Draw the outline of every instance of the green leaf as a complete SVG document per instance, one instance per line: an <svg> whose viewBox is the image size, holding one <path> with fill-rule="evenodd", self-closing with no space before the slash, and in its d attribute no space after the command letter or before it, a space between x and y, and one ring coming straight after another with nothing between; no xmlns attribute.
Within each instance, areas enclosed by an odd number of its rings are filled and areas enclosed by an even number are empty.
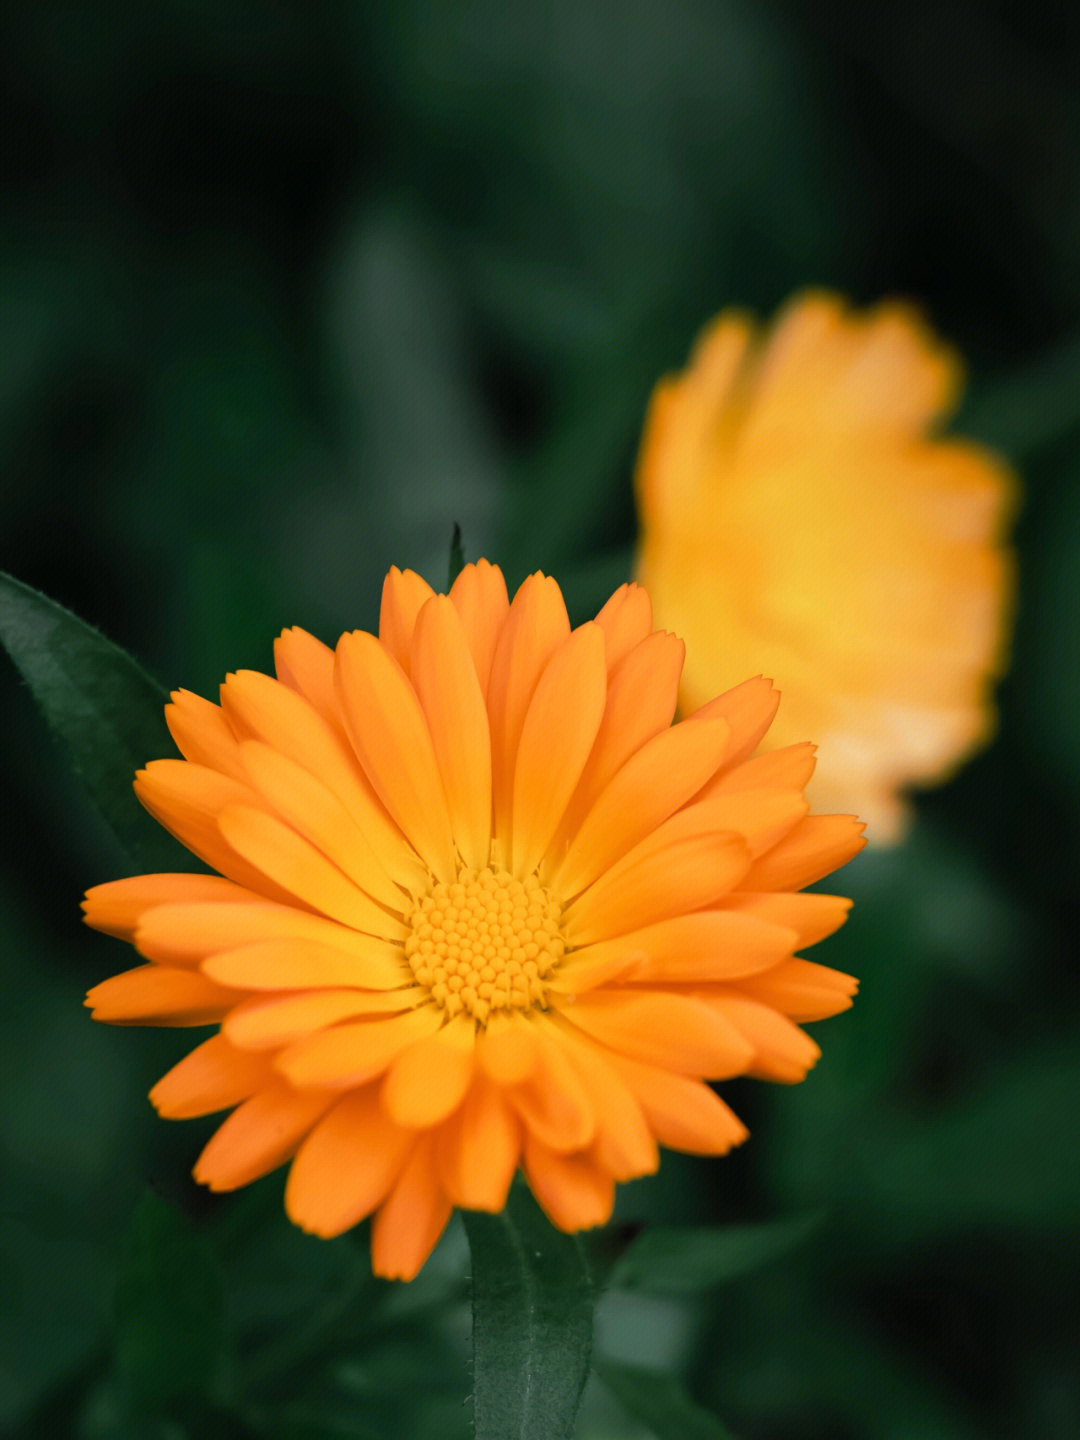
<svg viewBox="0 0 1080 1440"><path fill-rule="evenodd" d="M185 853L141 808L131 789L136 769L173 748L161 715L168 694L144 673L132 657L85 622L36 591L0 571L0 638L53 730L66 744L73 764L136 870L192 869Z"/></svg>
<svg viewBox="0 0 1080 1440"><path fill-rule="evenodd" d="M136 1414L149 1414L181 1397L220 1402L226 1374L225 1288L211 1245L175 1207L147 1191L135 1207L119 1254L116 1313L115 1362L125 1404Z"/></svg>
<svg viewBox="0 0 1080 1440"><path fill-rule="evenodd" d="M674 1376L598 1358L594 1363L598 1374L628 1412L641 1421L661 1440L735 1440L734 1436L713 1414L696 1403L686 1392L680 1381Z"/></svg>
<svg viewBox="0 0 1080 1440"><path fill-rule="evenodd" d="M455 522L452 536L450 554L448 576L448 591L452 586L466 564L465 560L460 523Z"/></svg>
<svg viewBox="0 0 1080 1440"><path fill-rule="evenodd" d="M757 1225L738 1225L723 1227L650 1227L635 1241L611 1271L610 1286L666 1295L694 1295L726 1284L769 1263L795 1248L823 1222L823 1211Z"/></svg>
<svg viewBox="0 0 1080 1440"><path fill-rule="evenodd" d="M553 1229L525 1185L519 1181L513 1186L506 1208L497 1215L463 1212L472 1257L474 1405L476 1440L569 1440L588 1372L591 1353L595 1294L580 1239Z"/></svg>

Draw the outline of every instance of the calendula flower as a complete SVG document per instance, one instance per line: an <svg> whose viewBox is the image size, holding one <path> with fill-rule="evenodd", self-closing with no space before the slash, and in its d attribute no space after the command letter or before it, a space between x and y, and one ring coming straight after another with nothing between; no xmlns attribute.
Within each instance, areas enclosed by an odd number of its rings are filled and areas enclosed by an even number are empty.
<svg viewBox="0 0 1080 1440"><path fill-rule="evenodd" d="M992 686L1006 665L1014 592L1013 559L1000 542L1019 489L1001 460L970 442L933 433L957 404L962 384L960 359L937 341L913 311L896 303L853 315L836 296L809 294L793 301L766 335L742 313L722 314L702 335L687 371L658 385L649 409L637 472L641 538L637 574L652 595L658 621L682 635L689 646L679 705L690 714L719 690L757 669L782 678L786 700L769 741L783 745L813 734L821 754L814 798L826 808L855 809L867 819L872 842L899 839L911 814L904 787L939 783L993 734Z"/></svg>
<svg viewBox="0 0 1080 1440"><path fill-rule="evenodd" d="M135 781L141 803L219 875L149 875L95 886L84 901L89 924L130 941L148 962L95 986L87 998L98 1020L219 1028L155 1085L150 1098L164 1117L186 1117L233 1109L199 1157L194 1175L216 1191L239 1187L290 1160L286 1211L305 1230L332 1237L373 1213L372 1258L378 1274L411 1278L423 1264L455 1206L497 1212L519 1167L554 1224L569 1232L607 1220L616 1182L656 1170L659 1145L716 1155L744 1139L746 1130L705 1081L746 1073L789 1083L801 1079L820 1051L796 1023L832 1015L850 1005L854 979L794 956L844 922L847 899L796 893L849 859L862 846L861 826L848 816L810 816L802 790L815 762L807 743L751 759L780 698L768 680L752 678L673 726L683 642L654 628L646 591L623 585L594 620L572 630L558 584L536 573L509 602L501 571L483 561L464 568L446 597L412 573L391 570L384 587L379 636L356 630L330 649L298 628L275 642L277 678L246 671L226 677L219 706L180 690L165 713L184 760L154 760Z"/></svg>

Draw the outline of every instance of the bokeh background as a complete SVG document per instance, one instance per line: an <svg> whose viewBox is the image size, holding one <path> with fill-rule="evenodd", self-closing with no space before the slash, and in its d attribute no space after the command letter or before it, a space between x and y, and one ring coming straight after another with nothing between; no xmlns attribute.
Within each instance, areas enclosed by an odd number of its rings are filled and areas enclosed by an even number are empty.
<svg viewBox="0 0 1080 1440"><path fill-rule="evenodd" d="M956 428L1000 448L1023 473L1019 617L997 742L947 788L924 797L908 844L859 857L832 887L857 898L852 920L818 957L863 979L855 1010L818 1028L825 1056L801 1087L723 1086L753 1139L721 1162L667 1156L659 1176L623 1190L620 1220L696 1225L812 1217L805 1242L704 1296L608 1292L598 1318L604 1354L674 1373L743 1440L929 1440L1080 1435L1080 1066L1077 953L1080 783L1080 166L1080 13L1059 7L726 0L334 3L162 0L148 6L40 2L5 8L0 95L0 565L101 627L165 683L212 696L227 669L270 667L273 636L297 623L332 643L343 629L375 626L381 576L395 563L443 585L453 524L515 584L537 567L559 577L576 623L629 576L635 527L630 478L648 392L714 312L735 303L767 313L805 284L830 285L863 302L911 296L968 358L972 382ZM449 1436L468 1434L466 1254L459 1223L413 1286L372 1281L362 1233L328 1244L296 1233L281 1214L281 1175L224 1200L201 1194L186 1175L213 1122L160 1123L144 1095L191 1043L191 1033L96 1028L80 1007L85 988L128 964L128 952L79 925L81 891L129 869L6 659L0 662L0 939L6 994L0 1013L0 1433L6 1436ZM650 1433L593 1380L578 1427L583 1440L634 1440Z"/></svg>

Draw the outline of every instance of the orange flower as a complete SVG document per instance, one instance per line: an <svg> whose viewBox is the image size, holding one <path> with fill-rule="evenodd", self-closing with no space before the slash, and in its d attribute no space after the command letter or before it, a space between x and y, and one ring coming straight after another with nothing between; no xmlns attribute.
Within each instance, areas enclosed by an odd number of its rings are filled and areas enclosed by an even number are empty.
<svg viewBox="0 0 1080 1440"><path fill-rule="evenodd" d="M762 669L782 680L787 700L770 740L781 745L813 734L821 752L814 798L828 808L859 810L875 842L900 839L910 814L903 787L941 782L993 734L992 683L1005 669L1014 592L1013 558L998 542L1018 498L1018 484L1000 460L970 442L927 434L954 409L961 389L961 364L907 307L887 303L864 315L850 314L838 298L813 293L794 300L766 336L743 314L725 313L704 331L686 373L661 382L652 397L636 476L642 531L637 574L652 594L658 621L686 638L689 653L679 701L687 714L746 673Z"/></svg>
<svg viewBox="0 0 1080 1440"><path fill-rule="evenodd" d="M447 598L413 573L391 570L384 587L379 637L356 630L331 650L300 629L287 630L274 646L278 679L249 671L227 676L219 707L180 690L165 713L184 760L152 761L135 781L141 803L219 875L147 875L93 887L84 902L89 925L133 942L148 962L91 990L95 1018L111 1022L219 1027L155 1086L150 1098L164 1117L190 1117L235 1107L200 1155L194 1175L215 1190L238 1188L291 1159L285 1207L303 1229L332 1237L373 1213L372 1258L378 1274L411 1278L421 1267L455 1206L497 1212L519 1165L553 1223L569 1232L609 1218L615 1183L656 1170L659 1144L701 1154L722 1154L747 1132L704 1080L743 1074L797 1082L820 1053L797 1024L847 1009L856 981L793 956L844 922L848 900L795 893L860 850L862 827L848 816L811 817L801 791L815 763L809 744L750 759L779 703L769 680L751 679L672 727L684 645L654 628L647 593L624 584L593 621L571 630L558 584L536 573L509 604L501 571L483 561L463 569Z"/></svg>

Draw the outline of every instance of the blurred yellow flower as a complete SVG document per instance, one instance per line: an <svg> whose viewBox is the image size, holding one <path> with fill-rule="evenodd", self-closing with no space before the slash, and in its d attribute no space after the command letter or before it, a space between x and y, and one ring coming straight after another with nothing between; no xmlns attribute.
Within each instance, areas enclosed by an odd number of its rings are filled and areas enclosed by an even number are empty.
<svg viewBox="0 0 1080 1440"><path fill-rule="evenodd" d="M781 745L814 736L820 757L813 798L826 809L853 810L866 818L872 843L900 839L912 812L903 790L943 781L994 732L993 683L1006 667L1015 591L1013 556L1001 543L1018 501L1018 483L1000 458L963 439L938 437L933 431L956 407L962 384L961 363L908 307L891 302L857 315L831 294L810 293L794 299L766 334L742 313L724 313L704 331L686 371L657 385L647 418L636 478L641 527L637 575L652 596L658 623L683 637L688 647L679 705L687 715L748 672L772 675L786 697L770 740Z"/></svg>
<svg viewBox="0 0 1080 1440"><path fill-rule="evenodd" d="M97 984L86 1001L104 1022L219 1027L156 1085L150 1097L163 1116L180 1118L233 1109L198 1159L195 1177L218 1191L242 1186L291 1159L285 1208L303 1229L332 1237L373 1213L372 1256L378 1274L409 1278L420 1269L455 1206L497 1212L519 1165L551 1221L568 1232L607 1220L616 1182L654 1171L660 1144L703 1155L724 1153L747 1131L704 1080L743 1074L798 1082L820 1052L798 1025L848 1008L856 981L794 955L840 927L850 901L796 893L859 851L862 826L848 816L810 816L802 791L815 762L807 744L751 759L780 699L767 680L749 680L673 727L684 645L654 628L647 593L624 584L591 622L572 630L558 584L533 574L510 603L500 570L483 562L465 568L445 597L412 572L389 572L378 634L346 633L333 651L300 629L286 630L275 646L277 678L242 671L225 679L219 706L180 690L165 714L184 759L152 761L135 782L142 804L219 875L149 875L95 886L84 901L88 924L132 942L149 963Z"/></svg>

